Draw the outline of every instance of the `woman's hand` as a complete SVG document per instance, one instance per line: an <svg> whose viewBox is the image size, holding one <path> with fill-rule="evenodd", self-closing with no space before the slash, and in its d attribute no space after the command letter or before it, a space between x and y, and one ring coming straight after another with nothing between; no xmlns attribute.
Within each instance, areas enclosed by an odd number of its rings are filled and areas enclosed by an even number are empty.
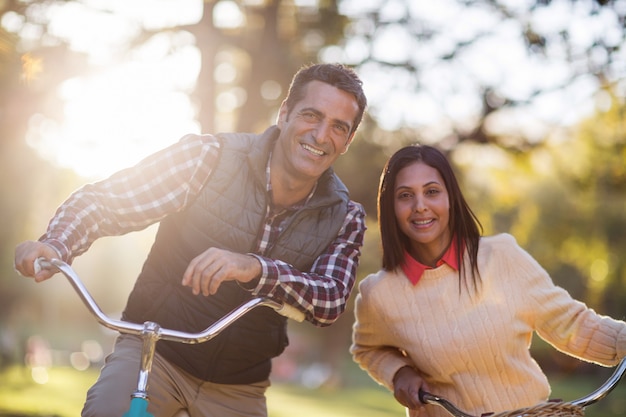
<svg viewBox="0 0 626 417"><path fill-rule="evenodd" d="M396 372L393 379L394 396L399 403L410 409L417 409L425 405L420 401L419 394L420 389L427 391L429 391L424 381L417 371L409 366L405 366Z"/></svg>

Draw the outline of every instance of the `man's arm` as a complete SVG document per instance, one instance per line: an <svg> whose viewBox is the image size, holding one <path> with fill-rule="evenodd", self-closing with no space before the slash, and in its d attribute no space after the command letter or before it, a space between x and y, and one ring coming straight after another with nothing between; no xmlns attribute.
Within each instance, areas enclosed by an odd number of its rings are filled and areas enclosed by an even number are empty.
<svg viewBox="0 0 626 417"><path fill-rule="evenodd" d="M160 220L169 214L179 211L197 194L208 178L218 156L219 142L211 136L187 135L176 143L146 158L133 167L118 172L105 180L86 185L75 192L59 208L49 224L47 231L39 240L54 247L64 261L69 262L75 257L85 252L98 237L118 235L142 229Z"/></svg>
<svg viewBox="0 0 626 417"><path fill-rule="evenodd" d="M260 256L254 255L261 263L262 271L256 286L252 291L253 295L268 296L277 300L297 307L305 312L306 319L317 326L327 326L333 323L344 311L356 278L356 272L366 229L365 220L365 211L359 203L350 202L348 212L338 235L325 252L317 258L310 271L302 272L287 263Z"/></svg>
<svg viewBox="0 0 626 417"><path fill-rule="evenodd" d="M210 248L192 260L184 273L182 285L189 286L196 295L210 296L216 293L222 283L226 281L236 281L242 287L256 296L266 296L293 306L304 312L307 320L318 326L327 326L333 323L343 312L354 283L365 230L365 213L361 205L350 201L348 212L338 235L325 252L316 259L310 271L302 272L287 263L253 254L243 254L216 248Z"/></svg>

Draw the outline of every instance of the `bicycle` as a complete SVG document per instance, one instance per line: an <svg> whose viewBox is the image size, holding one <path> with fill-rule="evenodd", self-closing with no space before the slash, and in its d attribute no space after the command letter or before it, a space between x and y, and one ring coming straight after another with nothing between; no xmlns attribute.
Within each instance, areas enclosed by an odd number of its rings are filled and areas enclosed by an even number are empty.
<svg viewBox="0 0 626 417"><path fill-rule="evenodd" d="M617 385L626 371L626 358L624 358L616 367L613 373L601 386L591 393L583 397L573 401L567 402L552 400L529 407L498 413L484 413L479 417L574 417L583 416L586 407L599 401L608 395ZM427 404L433 404L442 407L451 415L455 417L476 417L462 411L449 401L445 399L420 389L419 394L421 402Z"/></svg>
<svg viewBox="0 0 626 417"><path fill-rule="evenodd" d="M157 341L166 340L189 344L202 343L212 339L245 314L258 307L264 306L272 308L279 313L291 319L301 322L305 315L294 307L263 297L253 298L242 304L202 331L195 333L185 332L161 327L156 323L148 321L142 324L112 319L103 312L93 298L75 271L66 263L57 259L48 259L39 258L35 263L36 270L40 268L58 271L66 277L90 312L94 315L99 323L105 327L123 333L137 335L143 339L141 362L136 389L131 395L130 409L122 417L154 417L147 410L149 400L147 392L148 380L151 369ZM185 410L181 410L175 417L189 416Z"/></svg>

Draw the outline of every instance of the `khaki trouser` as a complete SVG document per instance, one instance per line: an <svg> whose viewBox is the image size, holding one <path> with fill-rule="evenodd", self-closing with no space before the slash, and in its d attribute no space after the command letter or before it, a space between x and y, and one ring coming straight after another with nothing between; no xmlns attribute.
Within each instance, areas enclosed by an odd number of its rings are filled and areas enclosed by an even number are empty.
<svg viewBox="0 0 626 417"><path fill-rule="evenodd" d="M230 385L211 383L194 377L163 359L160 355L155 354L148 384L149 405L147 410L156 417L172 417L182 409L186 409L191 417L267 417L265 393L270 384L269 380L249 385ZM89 389L82 413L82 417L120 417L129 409L130 395L136 388L140 363L142 341L138 336L120 335L116 341L114 350L107 358L96 383Z"/></svg>

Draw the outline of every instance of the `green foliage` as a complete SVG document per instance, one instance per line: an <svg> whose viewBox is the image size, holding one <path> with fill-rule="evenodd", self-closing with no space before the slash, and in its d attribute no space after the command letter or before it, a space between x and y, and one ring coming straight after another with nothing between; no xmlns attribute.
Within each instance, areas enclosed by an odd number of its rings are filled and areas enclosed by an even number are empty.
<svg viewBox="0 0 626 417"><path fill-rule="evenodd" d="M503 232L511 233L548 271L556 283L564 287L575 297L584 301L600 312L619 318L624 317L623 302L626 297L626 263L621 255L626 249L626 124L624 116L626 105L607 91L609 105L575 128L556 132L534 148L524 152L513 152L491 145L462 144L454 149L452 156L461 173L461 179L469 200L485 227L487 234Z"/></svg>
<svg viewBox="0 0 626 417"><path fill-rule="evenodd" d="M626 272L626 265L621 255L626 249L626 218L624 214L626 206L626 127L623 115L626 106L611 96L611 106L581 124L580 129L572 133L567 140L551 140L547 142L547 150L550 154L553 168L553 180L545 185L537 200L542 208L540 219L532 234L534 240L551 246L552 250L548 252L539 249L536 253L544 253L544 261L558 270L567 265L576 270L585 287L585 301L606 314L623 317L623 302L626 292L622 277ZM565 275L555 274L555 280L565 283L571 280L571 273Z"/></svg>

